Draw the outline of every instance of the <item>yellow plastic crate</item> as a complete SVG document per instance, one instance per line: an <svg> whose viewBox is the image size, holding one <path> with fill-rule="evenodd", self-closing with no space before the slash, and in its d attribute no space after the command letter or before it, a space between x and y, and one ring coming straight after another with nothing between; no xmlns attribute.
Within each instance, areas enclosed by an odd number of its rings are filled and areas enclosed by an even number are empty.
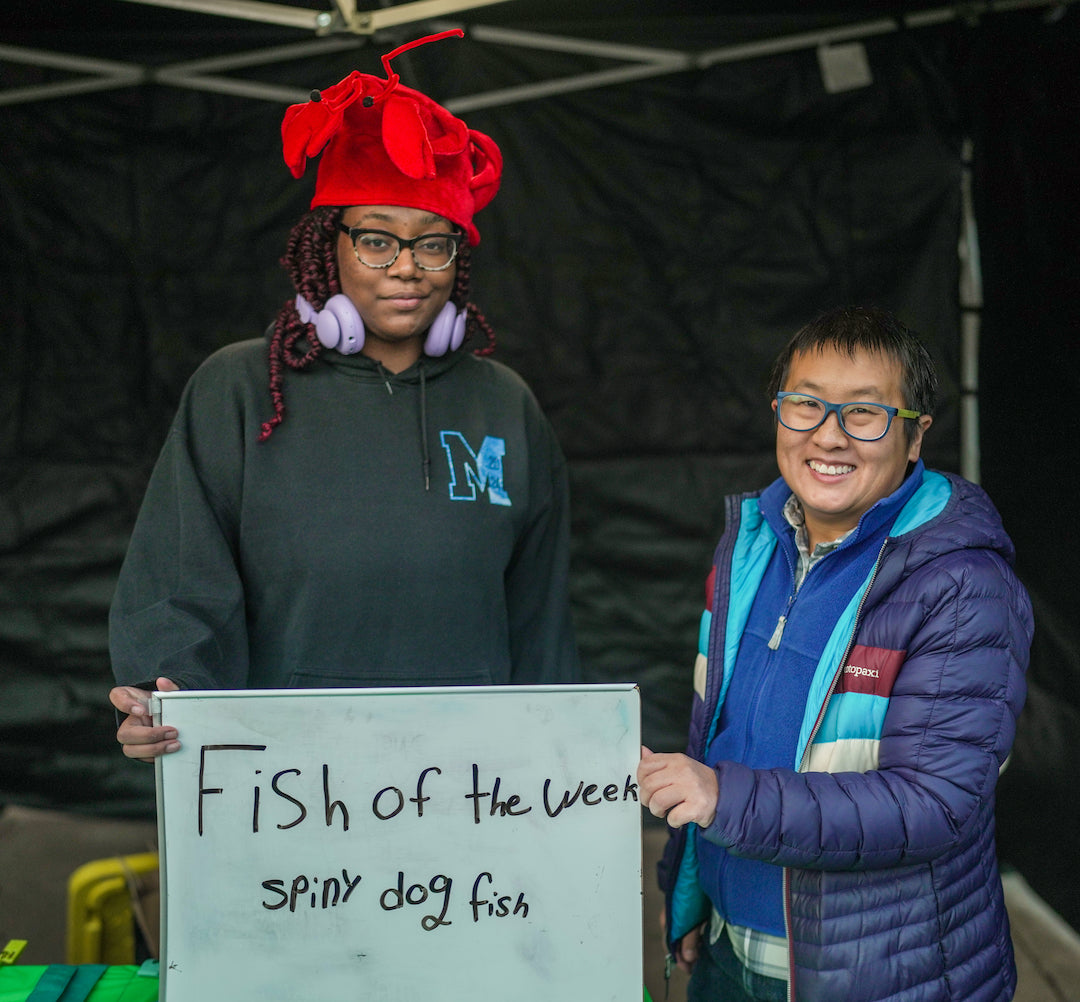
<svg viewBox="0 0 1080 1002"><path fill-rule="evenodd" d="M144 926L144 934L151 952L156 955L159 917L157 899L158 855L155 851L92 861L77 868L68 879L66 958L68 964L90 964L129 965L135 963L137 920ZM133 893L139 899L133 907Z"/></svg>

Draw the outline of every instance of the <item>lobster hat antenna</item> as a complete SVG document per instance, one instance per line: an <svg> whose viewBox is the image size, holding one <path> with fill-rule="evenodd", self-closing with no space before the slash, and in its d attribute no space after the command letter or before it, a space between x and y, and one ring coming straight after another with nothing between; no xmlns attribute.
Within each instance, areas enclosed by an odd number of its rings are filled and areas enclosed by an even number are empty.
<svg viewBox="0 0 1080 1002"><path fill-rule="evenodd" d="M503 160L498 146L488 135L473 129L428 96L400 83L400 76L392 70L391 61L406 51L449 37L465 37L462 29L452 29L407 42L381 57L386 79L355 71L326 90L313 91L309 101L288 107L282 123L283 155L294 177L303 176L309 158L320 157L312 206L395 205L418 208L443 216L462 228L474 247L481 240L472 217L490 202L499 188Z"/></svg>

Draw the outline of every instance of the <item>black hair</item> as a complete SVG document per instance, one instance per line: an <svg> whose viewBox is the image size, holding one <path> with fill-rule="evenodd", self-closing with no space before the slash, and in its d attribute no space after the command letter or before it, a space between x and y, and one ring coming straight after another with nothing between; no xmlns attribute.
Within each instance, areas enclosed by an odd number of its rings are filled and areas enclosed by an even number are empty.
<svg viewBox="0 0 1080 1002"><path fill-rule="evenodd" d="M853 357L860 351L879 354L896 361L901 367L901 386L905 408L932 416L935 408L938 382L935 365L929 352L921 340L891 313L878 307L844 306L826 311L804 326L791 338L774 363L769 382L770 401L784 387L794 356L830 348ZM918 434L918 424L914 421L904 421L905 431L909 442Z"/></svg>

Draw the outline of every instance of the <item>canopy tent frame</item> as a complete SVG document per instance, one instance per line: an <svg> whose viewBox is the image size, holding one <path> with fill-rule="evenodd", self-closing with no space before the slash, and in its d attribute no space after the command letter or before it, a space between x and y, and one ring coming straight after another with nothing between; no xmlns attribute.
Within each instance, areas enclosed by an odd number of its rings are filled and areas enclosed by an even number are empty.
<svg viewBox="0 0 1080 1002"><path fill-rule="evenodd" d="M318 35L317 40L159 67L86 57L12 45L0 45L0 60L88 74L88 78L28 87L0 88L0 104L15 104L119 87L161 84L282 103L297 103L307 99L309 91L217 75L236 69L322 55L358 45L358 37L385 28L472 10L506 0L416 0L373 11L356 12L354 0L333 0L335 10L321 11L253 0L123 0L128 3L182 9L293 27ZM639 80L805 49L822 48L903 30L929 27L960 19L975 23L987 14L1041 7L1064 8L1076 0L975 0L967 3L854 22L692 52L606 42L482 24L432 24L432 28L463 27L471 40L482 43L560 52L621 61L629 65L450 99L445 105L457 114Z"/></svg>
<svg viewBox="0 0 1080 1002"><path fill-rule="evenodd" d="M254 0L124 0L129 3L172 8L295 28L316 36L306 41L157 67L0 44L0 60L84 74L77 79L0 90L0 104L24 103L152 83L289 105L308 100L309 91L223 75L244 68L317 57L354 48L381 29L423 21L426 28L465 27L471 40L484 44L529 48L612 60L626 65L449 99L444 105L456 114L524 102L806 49L823 50L906 29L926 28L962 19L973 25L988 14L1042 7L1063 9L1075 0L983 0L849 23L692 52L610 42L481 24L459 25L436 20L506 0L418 0L360 12L355 0L332 0L333 10L322 11ZM980 476L978 392L979 329L982 293L977 230L971 191L971 142L964 143L961 183L962 221L957 245L960 262L960 473L977 483Z"/></svg>
<svg viewBox="0 0 1080 1002"><path fill-rule="evenodd" d="M370 35L381 29L440 17L507 1L503 0L413 0L372 10L358 11L356 0L332 0L333 10L322 11L254 0L126 0L130 2L310 30L323 34L339 31Z"/></svg>

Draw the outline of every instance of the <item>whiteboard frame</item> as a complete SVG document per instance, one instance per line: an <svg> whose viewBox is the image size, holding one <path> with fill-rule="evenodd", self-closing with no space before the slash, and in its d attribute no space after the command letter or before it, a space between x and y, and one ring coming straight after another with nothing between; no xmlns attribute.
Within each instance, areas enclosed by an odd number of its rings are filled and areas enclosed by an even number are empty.
<svg viewBox="0 0 1080 1002"><path fill-rule="evenodd" d="M175 722L169 718L169 705L183 700L248 700L286 697L291 703L313 698L360 698L377 713L380 700L399 696L409 700L432 697L457 700L476 694L487 700L516 696L517 700L575 695L613 697L627 700L632 724L630 738L619 738L620 755L627 740L633 740L633 764L625 763L634 775L640 743L640 691L635 683L521 686L449 686L425 687L183 691L152 694L151 711L156 724ZM589 928L614 926L632 933L626 936L624 957L621 938L618 970L611 970L612 1000L640 999L644 948L641 909L633 916L605 914L600 903ZM172 755L156 759L161 896L160 1002L174 1002L169 996L169 889L170 861L166 831L168 824L166 786ZM631 836L629 822L618 822L627 826L627 835L618 834L616 849L625 854L631 845L622 841L633 837L635 900L641 902L643 893L641 812L635 798L635 819ZM521 1002L548 1002L551 998L567 995L572 985L538 982L533 985L514 985L514 997ZM297 992L316 1000L329 996L312 983L310 973L290 989L294 998ZM207 997L205 985L201 995L190 991L191 980L181 988L174 978L175 1002ZM447 1002L476 998L477 991L447 986ZM404 975L401 1002L417 997ZM179 728L182 745L186 749L185 732L190 736L190 721ZM588 989L589 997L598 1001L609 996L596 994L595 986ZM396 988L391 995L379 994L389 1002L398 1002ZM606 866L608 846L598 845L595 858L603 851ZM363 992L363 983L358 972L357 991ZM453 971L447 971L447 982L453 982ZM230 994L230 998L242 1002L242 995ZM620 913L627 912L624 900ZM328 747L334 739L325 738ZM260 1002L267 996L259 994Z"/></svg>

